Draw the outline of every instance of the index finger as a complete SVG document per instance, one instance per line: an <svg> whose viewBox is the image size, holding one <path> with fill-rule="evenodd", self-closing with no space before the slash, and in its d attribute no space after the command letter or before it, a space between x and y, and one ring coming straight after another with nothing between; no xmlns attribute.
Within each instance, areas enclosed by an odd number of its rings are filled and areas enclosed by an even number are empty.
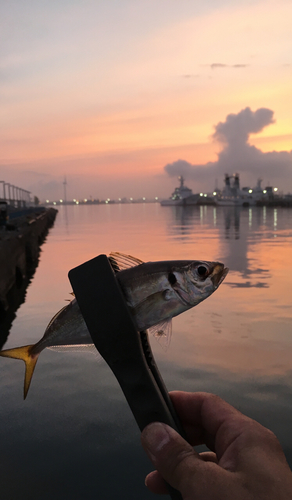
<svg viewBox="0 0 292 500"><path fill-rule="evenodd" d="M195 446L201 444L205 444L212 450L226 448L231 441L237 437L241 432L243 427L251 420L219 397L213 394L201 392L196 393L192 393L177 391L172 391L170 396L183 426L185 429L190 443Z"/></svg>

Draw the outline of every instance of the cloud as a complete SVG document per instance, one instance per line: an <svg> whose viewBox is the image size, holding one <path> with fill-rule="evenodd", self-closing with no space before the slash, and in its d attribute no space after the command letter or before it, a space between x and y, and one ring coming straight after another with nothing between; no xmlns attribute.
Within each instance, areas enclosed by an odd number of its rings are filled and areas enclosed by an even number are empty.
<svg viewBox="0 0 292 500"><path fill-rule="evenodd" d="M199 183L208 183L209 189L213 187L209 185L212 179L223 178L224 174L237 172L241 174L245 181L250 180L255 183L255 178L260 177L264 179L266 183L269 181L273 184L279 186L279 182L282 178L284 188L286 179L291 182L292 164L292 151L282 151L278 152L274 151L265 153L249 143L250 135L261 132L264 128L274 123L274 112L267 108L260 108L254 111L247 107L236 114L228 114L224 122L219 122L215 127L212 139L220 144L222 149L218 155L217 161L204 164L192 164L183 159L167 164L164 168L169 176L175 176L182 175L189 179L194 179Z"/></svg>
<svg viewBox="0 0 292 500"><path fill-rule="evenodd" d="M218 63L214 63L210 65L211 70L212 69L214 69L226 67L228 66L226 64Z"/></svg>
<svg viewBox="0 0 292 500"><path fill-rule="evenodd" d="M231 65L220 63L213 63L209 65L208 65L211 69L226 68L244 68L250 65L246 64L235 64Z"/></svg>
<svg viewBox="0 0 292 500"><path fill-rule="evenodd" d="M188 78L186 79L191 78L197 78L201 75L197 74L185 74L181 76L184 78Z"/></svg>

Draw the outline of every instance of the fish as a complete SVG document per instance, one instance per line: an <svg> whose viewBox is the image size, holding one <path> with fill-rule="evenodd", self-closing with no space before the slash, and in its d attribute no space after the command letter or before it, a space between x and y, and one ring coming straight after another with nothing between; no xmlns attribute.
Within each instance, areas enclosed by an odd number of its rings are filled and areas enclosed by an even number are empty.
<svg viewBox="0 0 292 500"><path fill-rule="evenodd" d="M197 260L184 260L144 262L134 257L118 252L111 252L108 258L132 316L137 331L147 331L167 348L171 337L171 324L172 318L195 306L211 295L220 285L228 273L228 268L221 263ZM74 297L70 302L54 315L47 327L42 338L35 344L0 351L0 356L24 360L25 364L24 399L27 395L38 358L41 352L46 348L57 350L84 349L94 346L91 337L79 308L77 301Z"/></svg>

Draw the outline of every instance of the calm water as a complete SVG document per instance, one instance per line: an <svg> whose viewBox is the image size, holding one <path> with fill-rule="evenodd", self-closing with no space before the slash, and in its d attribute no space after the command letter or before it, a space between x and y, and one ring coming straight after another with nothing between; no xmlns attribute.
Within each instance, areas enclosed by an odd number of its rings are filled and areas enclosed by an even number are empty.
<svg viewBox="0 0 292 500"><path fill-rule="evenodd" d="M204 207L161 207L155 204L135 205L118 205L61 207L55 224L42 248L40 263L27 294L26 302L21 306L13 323L5 348L35 343L42 335L48 322L55 312L63 306L71 290L67 275L69 269L99 254L116 250L134 255L144 260L187 259L221 260L230 268L230 273L217 292L197 307L174 319L172 342L165 353L153 338L152 345L157 362L168 388L195 391L200 390L214 392L273 430L279 438L292 465L292 335L291 327L292 210L259 208L243 209ZM0 474L1 498L7 500L77 500L150 499L155 497L144 488L144 476L152 468L140 446L138 429L116 381L104 362L89 354L66 354L45 350L40 356L27 400L22 400L24 365L18 361L1 358L0 363L0 426L1 460Z"/></svg>

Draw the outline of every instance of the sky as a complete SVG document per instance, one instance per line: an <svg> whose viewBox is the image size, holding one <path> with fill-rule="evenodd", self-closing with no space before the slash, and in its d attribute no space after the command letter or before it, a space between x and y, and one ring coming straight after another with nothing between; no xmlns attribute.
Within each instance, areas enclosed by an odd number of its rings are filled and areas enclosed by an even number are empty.
<svg viewBox="0 0 292 500"><path fill-rule="evenodd" d="M286 192L292 192L292 39L291 31L292 0L199 0L41 0L1 0L0 5L0 163L1 179L28 190L42 200L62 198L64 175L67 180L67 198L168 197L178 183L175 177L184 173L187 185L195 192L213 191L216 181L222 187L225 173L239 172L242 185L256 186L257 177L263 178L263 185L273 185Z"/></svg>

